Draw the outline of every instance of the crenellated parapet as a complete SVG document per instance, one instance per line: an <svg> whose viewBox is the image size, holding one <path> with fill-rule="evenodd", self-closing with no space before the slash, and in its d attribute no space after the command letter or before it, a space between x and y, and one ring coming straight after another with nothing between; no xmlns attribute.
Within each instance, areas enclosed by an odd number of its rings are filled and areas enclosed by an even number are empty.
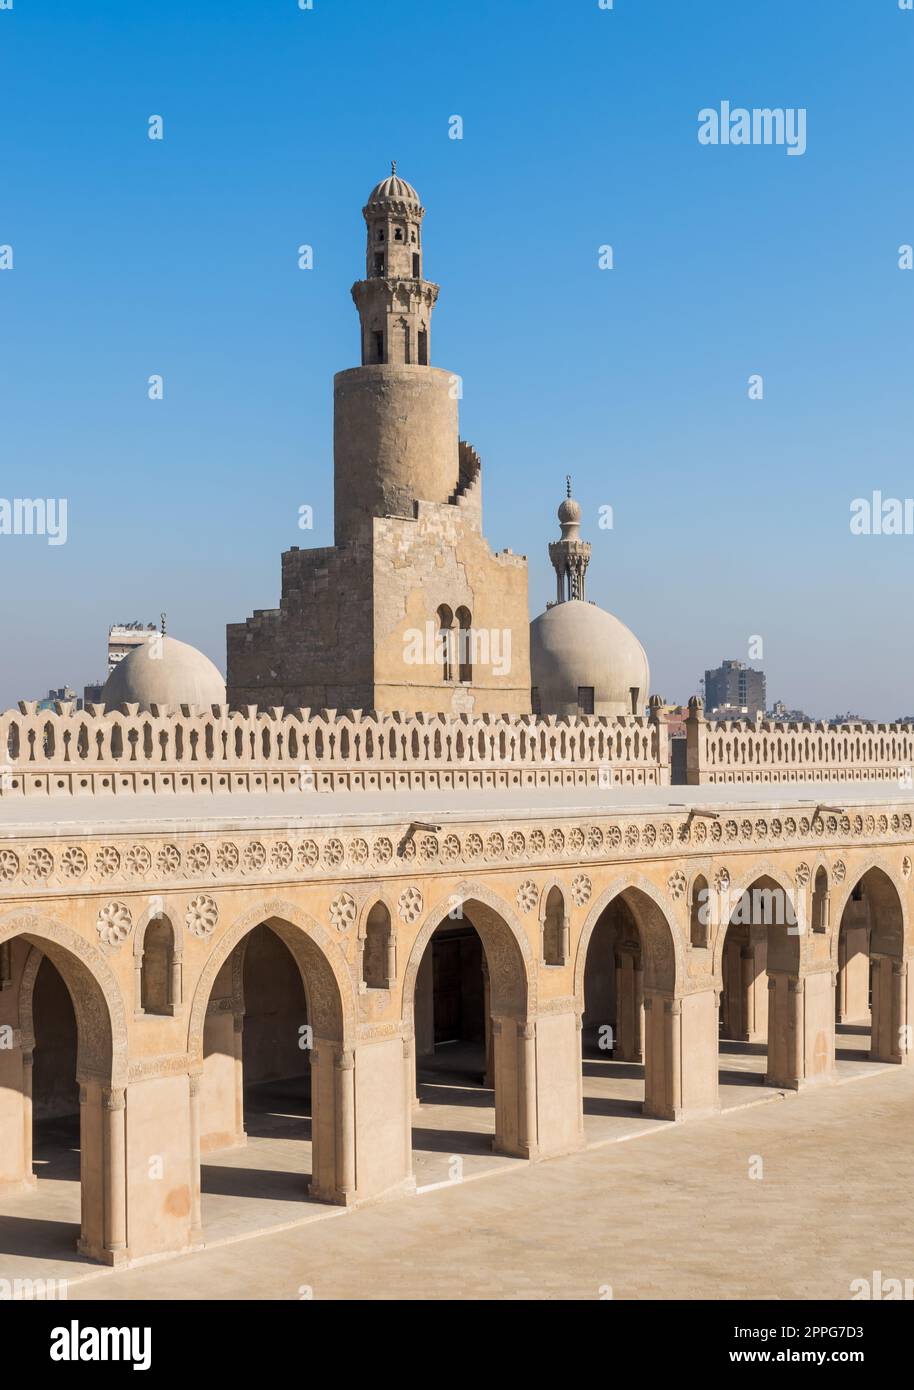
<svg viewBox="0 0 914 1390"><path fill-rule="evenodd" d="M895 782L910 788L914 763L914 725L865 722L838 723L755 720L709 721L704 718L702 701L697 696L690 700L687 727L688 784L863 781L868 782Z"/></svg>
<svg viewBox="0 0 914 1390"><path fill-rule="evenodd" d="M130 704L111 711L95 704L80 712L60 703L51 711L39 711L35 703L26 702L0 716L0 793L2 797L253 791L315 791L413 788L476 789L487 786L590 785L663 785L669 780L664 728L652 717L557 717L380 713L349 710L280 709L233 711L227 706L140 709Z"/></svg>

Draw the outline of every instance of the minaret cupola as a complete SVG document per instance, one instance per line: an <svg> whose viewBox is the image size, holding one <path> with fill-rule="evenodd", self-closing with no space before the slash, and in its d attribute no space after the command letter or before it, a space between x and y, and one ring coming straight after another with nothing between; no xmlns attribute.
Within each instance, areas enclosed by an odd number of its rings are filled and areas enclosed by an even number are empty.
<svg viewBox="0 0 914 1390"><path fill-rule="evenodd" d="M566 478L566 497L561 503L557 513L561 528L561 538L549 544L549 555L557 576L557 604L585 597L585 574L591 555L591 544L580 538L581 507L571 495L571 479L569 474Z"/></svg>
<svg viewBox="0 0 914 1390"><path fill-rule="evenodd" d="M416 190L396 173L396 162L392 163L391 174L372 189L363 211L367 232L366 257L366 278L353 286L352 293L361 321L362 365L430 365L430 318L438 293L438 286L423 280L422 220L425 212Z"/></svg>

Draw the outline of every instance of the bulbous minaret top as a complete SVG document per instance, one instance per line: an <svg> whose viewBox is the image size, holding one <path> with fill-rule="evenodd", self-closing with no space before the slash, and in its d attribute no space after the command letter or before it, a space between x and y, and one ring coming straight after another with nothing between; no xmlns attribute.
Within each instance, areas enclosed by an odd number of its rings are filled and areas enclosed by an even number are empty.
<svg viewBox="0 0 914 1390"><path fill-rule="evenodd" d="M352 295L361 319L361 365L430 365L430 316L438 294L438 286L424 280L421 226L425 211L416 190L398 175L393 161L390 174L373 188L363 209L367 232L366 257L366 278L353 286Z"/></svg>
<svg viewBox="0 0 914 1390"><path fill-rule="evenodd" d="M549 555L557 576L557 604L576 599L584 600L585 576L591 553L591 544L580 538L581 507L571 494L571 479L569 474L566 478L566 497L559 506L557 515L561 526L561 539L549 544Z"/></svg>

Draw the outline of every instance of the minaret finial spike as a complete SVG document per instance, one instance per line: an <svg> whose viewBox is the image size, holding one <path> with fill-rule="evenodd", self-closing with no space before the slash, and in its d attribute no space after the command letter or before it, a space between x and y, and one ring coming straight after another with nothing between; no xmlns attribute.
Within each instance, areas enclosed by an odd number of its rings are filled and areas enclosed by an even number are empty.
<svg viewBox="0 0 914 1390"><path fill-rule="evenodd" d="M569 473L566 477L566 495L569 500L572 496L572 483L571 476Z"/></svg>
<svg viewBox="0 0 914 1390"><path fill-rule="evenodd" d="M165 611L160 613L161 635L166 636L166 615Z"/></svg>
<svg viewBox="0 0 914 1390"><path fill-rule="evenodd" d="M391 174L394 175L396 174L396 160L391 160Z"/></svg>

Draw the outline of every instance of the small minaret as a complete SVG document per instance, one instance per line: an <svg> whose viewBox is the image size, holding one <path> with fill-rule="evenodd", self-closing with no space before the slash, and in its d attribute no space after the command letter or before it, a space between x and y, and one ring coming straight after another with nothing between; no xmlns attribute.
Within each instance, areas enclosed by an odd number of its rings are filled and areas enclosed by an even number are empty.
<svg viewBox="0 0 914 1390"><path fill-rule="evenodd" d="M561 539L550 543L549 555L557 576L557 603L561 604L570 600L583 600L585 596L585 576L591 553L591 544L579 538L581 507L571 494L571 476L566 476L566 497L562 502L557 513L561 526Z"/></svg>
<svg viewBox="0 0 914 1390"><path fill-rule="evenodd" d="M423 279L421 225L425 210L415 189L396 174L396 162L392 163L391 174L373 189L363 210L367 231L366 278L352 286L352 295L361 319L361 365L430 365L430 317L438 295L438 286Z"/></svg>

